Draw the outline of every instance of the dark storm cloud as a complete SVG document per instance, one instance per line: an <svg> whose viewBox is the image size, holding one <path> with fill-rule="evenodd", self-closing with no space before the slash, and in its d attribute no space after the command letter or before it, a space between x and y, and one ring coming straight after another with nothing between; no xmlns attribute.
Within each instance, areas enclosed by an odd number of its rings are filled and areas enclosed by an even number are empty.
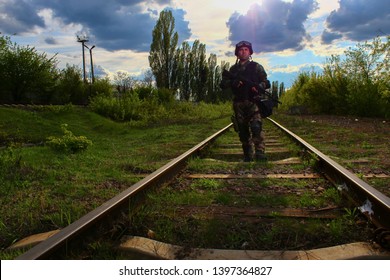
<svg viewBox="0 0 390 280"><path fill-rule="evenodd" d="M230 17L227 23L230 32L229 39L233 45L239 41L243 40L247 40L252 42L255 52L269 52L287 50L285 49L301 50L304 46L305 39L310 39L309 35L307 34L303 24L307 19L309 15L317 9L317 2L313 0L295 0L291 3L284 2L281 0L264 0L262 5L254 4L247 13L246 15L242 15L235 13Z"/></svg>
<svg viewBox="0 0 390 280"><path fill-rule="evenodd" d="M83 25L83 33L93 40L93 44L111 51L125 49L130 49L134 51L149 51L152 38L152 31L156 23L156 14L158 18L159 11L151 10L146 11L141 10L140 3L155 3L163 5L171 4L171 0L151 0L147 1L137 0L91 0L87 1L73 0L53 0L49 1L45 0L24 0L20 1L9 0L5 0L1 7L1 12L7 14L8 17L14 19L14 26L20 26L19 31L29 32L34 25L39 26L44 26L43 20L37 14L38 11L45 8L52 10L53 16L59 19L65 24L77 23ZM190 34L188 22L184 20L184 10L171 10L175 16L176 31L178 29L179 37L183 40L188 39ZM30 6L30 9L23 9L35 17L25 18L22 12L18 13L14 12L13 8L14 4L21 7ZM5 29L0 25L4 33L11 33L9 28Z"/></svg>
<svg viewBox="0 0 390 280"><path fill-rule="evenodd" d="M44 27L44 23L43 19L37 15L38 10L29 0L28 2L15 0L9 0L0 2L0 30L3 33L13 34L16 33L21 33L31 29L35 27Z"/></svg>
<svg viewBox="0 0 390 280"><path fill-rule="evenodd" d="M390 6L388 0L340 0L338 9L331 12L326 21L327 28L322 35L322 42L327 43L331 43L334 39L341 38L357 41L362 41L371 39L377 36L390 35Z"/></svg>
<svg viewBox="0 0 390 280"><path fill-rule="evenodd" d="M341 34L337 33L328 32L327 30L324 30L321 36L321 38L322 42L327 43L329 43L333 41L334 40L339 39L343 36Z"/></svg>

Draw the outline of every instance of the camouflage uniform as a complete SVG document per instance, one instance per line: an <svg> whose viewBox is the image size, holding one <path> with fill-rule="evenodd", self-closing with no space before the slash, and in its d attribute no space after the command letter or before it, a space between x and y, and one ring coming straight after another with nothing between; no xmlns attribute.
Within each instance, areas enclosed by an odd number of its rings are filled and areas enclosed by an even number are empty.
<svg viewBox="0 0 390 280"><path fill-rule="evenodd" d="M223 88L231 87L234 95L233 107L238 128L238 132L244 154L244 161L253 161L253 145L255 149L255 156L256 160L266 160L265 153L264 133L262 129L262 119L260 115L259 109L253 99L257 97L251 90L251 86L244 83L243 86L237 87L235 79L227 79L224 77L221 84ZM263 67L257 63L252 61L248 61L243 64L237 63L230 68L229 72L238 80L242 77L251 82L266 88L267 86L267 75Z"/></svg>

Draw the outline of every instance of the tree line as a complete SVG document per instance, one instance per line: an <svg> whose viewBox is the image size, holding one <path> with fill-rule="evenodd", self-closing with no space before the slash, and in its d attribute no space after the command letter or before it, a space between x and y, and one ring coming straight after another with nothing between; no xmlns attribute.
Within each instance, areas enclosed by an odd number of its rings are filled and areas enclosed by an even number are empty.
<svg viewBox="0 0 390 280"><path fill-rule="evenodd" d="M108 92L112 89L107 78L100 79L92 85L83 83L81 69L73 65L67 65L65 69L58 69L57 65L58 63L56 56L49 57L44 53L39 53L34 47L28 46L20 46L12 42L10 37L6 36L0 36L0 103L7 104L66 104L70 103L74 104L83 105L87 104L91 96L99 92Z"/></svg>
<svg viewBox="0 0 390 280"><path fill-rule="evenodd" d="M300 73L293 83L292 87L285 92L281 97L282 109L289 110L294 113L331 114L349 115L373 117L390 117L390 77L389 73L390 67L390 36L387 36L386 41L382 41L380 37L376 37L370 42L360 43L346 50L343 55L333 55L327 58L321 73L311 72L306 72Z"/></svg>
<svg viewBox="0 0 390 280"><path fill-rule="evenodd" d="M197 40L191 44L185 41L178 45L179 39L178 34L175 30L175 21L170 10L163 10L160 15L152 32L152 42L150 47L149 60L150 70L146 71L142 81L135 79L127 73L119 72L115 74L113 81L106 77L96 79L94 83L83 83L81 69L75 66L67 65L65 69L59 70L56 56L50 57L37 51L34 47L27 46L23 47L11 42L10 37L0 35L0 103L49 104L90 104L93 99L100 100L102 95L106 98L114 98L118 102L118 98L126 98L131 95L130 100L154 99L158 103L171 102L175 100L216 103L232 100L231 92L221 90L219 86L222 76L222 71L230 67L229 63L223 61L219 63L215 54L206 55L206 45ZM285 89L283 82L272 81L271 94L275 97L279 97L282 102L281 110L288 110L300 113L327 114L350 114L360 116L382 116L389 117L390 113L389 35L383 43L379 37L349 49L342 55L333 55L327 58L321 73L305 72L299 74L290 89ZM106 99L106 103L114 104Z"/></svg>
<svg viewBox="0 0 390 280"><path fill-rule="evenodd" d="M85 83L82 77L82 70L74 65L68 65L63 69L57 69L58 61L56 56L49 57L44 53L40 53L32 46L20 46L12 42L10 37L0 35L0 98L0 103L39 104L65 104L69 103L87 105L97 94L104 94L108 96L123 97L132 92L139 94L141 99L157 94L163 99L213 103L228 101L232 99L231 92L221 90L219 86L222 76L223 69L229 68L229 64L223 61L219 63L215 54L206 55L206 45L196 40L191 44L185 40L178 46L179 39L178 34L175 30L175 20L170 10L163 10L152 32L153 38L150 48L149 58L150 70L144 72L144 80L138 80L126 72L118 71L111 80L107 77L96 79L94 83ZM280 87L275 82L273 91L277 93ZM172 98L167 98L167 92L171 93Z"/></svg>
<svg viewBox="0 0 390 280"><path fill-rule="evenodd" d="M185 40L179 48L178 44L179 38L178 34L175 30L175 20L171 11L165 10L160 13L160 16L153 30L153 39L150 50L149 61L150 66L155 78L157 88L166 88L172 90L178 95L178 99L188 101L196 101L215 102L227 100L232 96L223 95L219 85L222 75L222 69L229 66L223 62L218 66L216 55L212 54L206 60L206 45L197 40L193 42L192 46Z"/></svg>
<svg viewBox="0 0 390 280"><path fill-rule="evenodd" d="M149 63L156 81L157 88L166 88L172 90L178 95L178 99L188 101L193 101L197 102L201 101L215 103L231 100L233 94L229 91L222 91L219 85L222 79L222 71L230 67L229 63L222 61L218 63L216 54L210 54L208 59L206 53L206 45L197 40L193 42L192 47L186 40L178 47L179 36L175 29L175 20L170 10L165 10L160 13L160 16L153 31L153 41L150 48ZM276 98L284 89L284 83L273 82L272 87L272 93Z"/></svg>

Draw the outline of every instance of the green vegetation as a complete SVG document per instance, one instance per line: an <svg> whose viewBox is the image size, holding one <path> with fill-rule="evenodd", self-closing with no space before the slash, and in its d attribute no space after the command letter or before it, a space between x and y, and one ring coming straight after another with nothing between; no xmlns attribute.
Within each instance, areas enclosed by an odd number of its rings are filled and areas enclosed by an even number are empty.
<svg viewBox="0 0 390 280"><path fill-rule="evenodd" d="M389 66L390 36L387 36L387 42L382 42L379 36L370 42L366 42L344 52L344 56L331 56L323 66L323 73L307 72L300 73L290 89L285 92L281 97L282 105L279 107L284 110L289 110L293 113L336 114L375 117L390 117L390 80L388 72Z"/></svg>
<svg viewBox="0 0 390 280"><path fill-rule="evenodd" d="M153 40L150 48L149 63L152 72L155 78L157 89L165 88L176 91L179 99L188 101L191 100L198 102L202 101L207 102L221 102L231 99L231 95L227 94L221 90L219 86L222 76L222 70L230 66L224 62L218 65L216 55L211 53L208 59L206 59L206 45L197 40L192 43L192 47L187 41L182 42L181 46L178 46L179 39L178 34L175 30L175 20L170 10L164 10L160 14L152 33Z"/></svg>
<svg viewBox="0 0 390 280"><path fill-rule="evenodd" d="M137 122L115 122L99 115L87 108L71 106L31 106L20 109L0 107L1 146L0 153L0 246L2 250L22 237L63 227L74 221L139 180L138 174L151 173L201 140L229 123L230 104L213 105L201 104L188 104L177 101L174 112L160 117L150 116ZM67 124L64 131L60 128L62 124ZM82 152L73 152L81 148Z"/></svg>
<svg viewBox="0 0 390 280"><path fill-rule="evenodd" d="M232 98L230 91L222 91L219 86L223 70L229 67L229 63L224 62L218 63L215 54L206 55L206 46L196 39L191 45L186 40L178 47L179 38L175 28L175 20L170 10L164 10L160 14L152 34L153 39L150 50L149 61L150 68L145 72L143 81L137 80L129 74L118 71L112 82L108 77L96 78L94 83L84 83L81 78L81 70L74 66L69 65L63 70L55 69L58 62L55 57L49 58L44 54L40 54L32 47L22 47L12 43L10 37L0 36L0 81L0 103L35 104L77 104L86 105L92 103L100 111L104 103L113 109L109 114L112 119L137 120L140 108L143 115L149 113L141 101L145 99L147 103L171 104L172 99L187 101L214 103L224 102ZM335 114L375 117L389 117L390 107L389 54L390 46L389 35L384 42L378 37L345 51L343 56L335 55L328 57L321 73L309 72L300 73L290 89L286 91L283 82L272 81L271 94L281 99L280 109L294 113ZM108 113L107 108L102 108ZM130 109L128 102L132 104Z"/></svg>
<svg viewBox="0 0 390 280"><path fill-rule="evenodd" d="M75 136L72 132L67 129L68 125L66 124L62 124L61 127L62 130L64 135L62 137L58 137L52 136L48 137L47 140L46 144L50 147L57 151L62 152L69 152L74 153L82 151L87 149L89 147L88 146L92 145L92 141L91 141L84 136Z"/></svg>

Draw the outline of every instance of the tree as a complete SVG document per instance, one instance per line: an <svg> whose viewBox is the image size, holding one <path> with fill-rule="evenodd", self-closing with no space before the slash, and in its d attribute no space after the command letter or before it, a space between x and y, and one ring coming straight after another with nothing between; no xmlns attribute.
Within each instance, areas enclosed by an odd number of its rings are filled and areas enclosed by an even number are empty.
<svg viewBox="0 0 390 280"><path fill-rule="evenodd" d="M216 75L218 74L217 57L215 54L210 54L208 61L207 68L208 66L207 85L207 96L205 101L214 103L218 101L218 97L217 92L219 88L219 85L216 79Z"/></svg>
<svg viewBox="0 0 390 280"><path fill-rule="evenodd" d="M207 84L207 73L208 71L206 61L206 48L205 44L201 44L199 40L195 40L192 47L190 59L190 63L191 91L193 100L198 101L204 101L206 96Z"/></svg>
<svg viewBox="0 0 390 280"><path fill-rule="evenodd" d="M330 93L332 102L334 104L335 110L333 113L341 113L349 111L349 106L346 101L347 99L346 97L348 93L348 85L350 80L339 55L332 55L327 59L323 68L323 75L324 79L327 84L329 93Z"/></svg>
<svg viewBox="0 0 390 280"><path fill-rule="evenodd" d="M284 84L282 81L279 87L278 97L280 98L285 92L285 89Z"/></svg>
<svg viewBox="0 0 390 280"><path fill-rule="evenodd" d="M178 42L178 36L177 32L174 32L175 24L174 18L171 11L165 10L160 13L159 18L152 32L153 38L150 50L149 61L150 67L155 77L157 88L165 88L172 89L171 85L176 78L173 75L173 69L175 54Z"/></svg>
<svg viewBox="0 0 390 280"><path fill-rule="evenodd" d="M56 65L57 61L54 56L49 59L45 53L38 53L34 47L27 46L25 47L18 46L16 43L12 44L9 37L1 37L0 44L0 80L1 78L0 90L1 100L18 103L49 103L53 92L57 75Z"/></svg>
<svg viewBox="0 0 390 280"><path fill-rule="evenodd" d="M153 86L154 79L153 72L152 73L151 69L148 69L144 71L143 74L144 77L142 81L142 85L146 87L152 88Z"/></svg>
<svg viewBox="0 0 390 280"><path fill-rule="evenodd" d="M222 61L220 65L218 65L217 58L216 54L210 54L207 63L207 70L208 68L207 77L207 94L205 98L205 102L217 103L223 101L231 101L233 92L229 89L222 90L220 85L222 78L222 71L225 69L229 69L229 63Z"/></svg>
<svg viewBox="0 0 390 280"><path fill-rule="evenodd" d="M378 116L386 114L389 108L390 100L386 95L390 89L388 69L389 69L389 53L390 47L389 40L390 36L387 36L387 43L383 43L379 37L374 38L371 42L360 43L344 52L345 58L342 62L338 60L340 71L343 75L343 87L347 89L343 101L348 104L349 113L364 116Z"/></svg>
<svg viewBox="0 0 390 280"><path fill-rule="evenodd" d="M114 82L117 88L119 93L125 93L129 91L130 90L132 90L135 84L135 79L128 73L124 71L117 71L116 75L114 77Z"/></svg>
<svg viewBox="0 0 390 280"><path fill-rule="evenodd" d="M56 91L52 99L53 103L58 104L65 104L70 102L76 104L82 104L84 99L85 91L83 82L82 77L82 70L76 66L66 65L66 68L60 71L59 78L57 82Z"/></svg>
<svg viewBox="0 0 390 280"><path fill-rule="evenodd" d="M189 44L186 40L182 44L181 48L178 49L176 53L174 66L173 68L175 80L174 86L178 91L180 100L190 100L191 94L191 82L190 63L191 49Z"/></svg>
<svg viewBox="0 0 390 280"><path fill-rule="evenodd" d="M351 114L359 116L374 117L383 116L387 118L390 114L390 76L387 71L390 67L390 36L387 36L387 42L383 43L379 37L375 38L370 42L360 43L344 52L343 58L338 55L333 55L327 59L323 73L319 75L315 73L301 73L294 82L291 88L282 96L283 102L282 108L287 108L293 106L304 106L313 113Z"/></svg>

